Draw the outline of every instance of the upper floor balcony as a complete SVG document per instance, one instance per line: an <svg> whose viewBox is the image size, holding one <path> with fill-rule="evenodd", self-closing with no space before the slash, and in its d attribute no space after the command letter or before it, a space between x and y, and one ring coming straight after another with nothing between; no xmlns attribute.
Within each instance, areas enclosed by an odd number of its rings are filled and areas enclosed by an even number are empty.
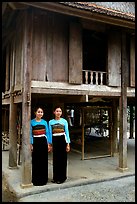
<svg viewBox="0 0 137 204"><path fill-rule="evenodd" d="M97 85L107 85L107 72L98 71L84 70L83 71L83 84L89 84L94 85L92 84Z"/></svg>

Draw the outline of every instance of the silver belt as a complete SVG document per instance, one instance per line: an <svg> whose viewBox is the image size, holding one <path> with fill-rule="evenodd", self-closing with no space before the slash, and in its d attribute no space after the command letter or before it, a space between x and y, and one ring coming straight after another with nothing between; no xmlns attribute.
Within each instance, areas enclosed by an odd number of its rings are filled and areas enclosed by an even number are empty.
<svg viewBox="0 0 137 204"><path fill-rule="evenodd" d="M65 135L65 133L54 133L53 136L60 136Z"/></svg>
<svg viewBox="0 0 137 204"><path fill-rule="evenodd" d="M45 135L33 135L33 137L45 137Z"/></svg>

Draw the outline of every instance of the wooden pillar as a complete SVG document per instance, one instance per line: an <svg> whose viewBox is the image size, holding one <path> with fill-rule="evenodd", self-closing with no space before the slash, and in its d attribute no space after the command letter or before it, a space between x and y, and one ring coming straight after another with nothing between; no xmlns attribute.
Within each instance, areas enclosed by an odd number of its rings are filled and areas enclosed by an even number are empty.
<svg viewBox="0 0 137 204"><path fill-rule="evenodd" d="M17 104L14 104L14 97L11 91L10 101L10 105L9 120L9 168L17 168L17 131L16 124L17 120L16 122L17 116Z"/></svg>
<svg viewBox="0 0 137 204"><path fill-rule="evenodd" d="M127 50L127 46L126 33L123 32L122 35L122 46L121 50L122 54L121 63L121 89L120 106L120 127L119 144L119 170L123 171L127 169L127 89L128 65L128 61Z"/></svg>
<svg viewBox="0 0 137 204"><path fill-rule="evenodd" d="M17 119L17 104L14 103L14 70L15 69L14 64L14 41L13 43L8 51L9 59L9 77L10 81L8 83L10 87L10 99L9 116L9 168L17 168L17 129L16 125Z"/></svg>
<svg viewBox="0 0 137 204"><path fill-rule="evenodd" d="M23 51L24 51L23 55L24 59L23 64L23 78L22 97L22 180L21 187L27 187L32 186L31 179L31 160L30 141L30 130L31 110L31 79L32 59L32 14L30 11L28 14L26 10L24 21L25 22L24 27L24 32Z"/></svg>
<svg viewBox="0 0 137 204"><path fill-rule="evenodd" d="M134 139L133 134L133 128L134 130L133 126L134 126L133 120L134 122L133 117L133 105L131 105L130 108L130 135L129 139Z"/></svg>
<svg viewBox="0 0 137 204"><path fill-rule="evenodd" d="M82 143L82 147L81 145L82 150L81 153L82 151L81 158L83 161L84 159L84 125L85 127L84 122L84 108L82 108L82 138L81 139Z"/></svg>

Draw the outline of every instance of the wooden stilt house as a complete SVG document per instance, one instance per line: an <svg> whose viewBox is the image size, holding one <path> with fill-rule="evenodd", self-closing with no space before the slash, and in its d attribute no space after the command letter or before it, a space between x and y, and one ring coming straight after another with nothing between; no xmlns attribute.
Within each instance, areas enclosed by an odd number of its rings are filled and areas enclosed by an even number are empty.
<svg viewBox="0 0 137 204"><path fill-rule="evenodd" d="M119 151L119 161L118 166L123 172L127 167L127 107L131 108L130 126L133 134L133 115L135 103L135 2L2 2L2 106L2 129L3 133L8 132L9 150L9 168L16 168L18 165L18 147L21 147L21 167L22 171L21 186L29 186L31 183L31 153L29 147L30 121L33 115L33 110L36 104L41 104L45 109L45 116L47 121L52 118L52 109L55 104L60 103L64 111L64 116L70 120L70 110L74 108L74 123L70 123L70 134L74 148L80 147L82 159L85 159L85 137L87 131L95 129L97 133L104 135L104 131L107 130L110 143L110 156L115 156ZM103 128L104 123L107 122L107 129ZM104 116L108 119L103 120Z"/></svg>

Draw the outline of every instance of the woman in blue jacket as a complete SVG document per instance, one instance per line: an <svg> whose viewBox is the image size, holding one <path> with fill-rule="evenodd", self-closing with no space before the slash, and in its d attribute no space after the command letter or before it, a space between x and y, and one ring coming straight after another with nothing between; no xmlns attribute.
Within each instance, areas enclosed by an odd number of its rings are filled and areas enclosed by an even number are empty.
<svg viewBox="0 0 137 204"><path fill-rule="evenodd" d="M40 108L37 108L35 113L36 117L35 118L31 120L30 129L30 148L32 152L32 181L33 185L37 186L41 186L46 184L48 180L48 153L51 149L51 143L49 135L49 130L47 122L43 119L42 118L44 114L43 109L39 107Z"/></svg>
<svg viewBox="0 0 137 204"><path fill-rule="evenodd" d="M64 182L67 178L67 152L71 151L70 150L70 139L69 135L68 124L67 120L61 117L62 113L62 110L59 105L54 108L54 112L55 118L49 121L49 132L51 139L52 143L53 159L53 182L59 184Z"/></svg>

